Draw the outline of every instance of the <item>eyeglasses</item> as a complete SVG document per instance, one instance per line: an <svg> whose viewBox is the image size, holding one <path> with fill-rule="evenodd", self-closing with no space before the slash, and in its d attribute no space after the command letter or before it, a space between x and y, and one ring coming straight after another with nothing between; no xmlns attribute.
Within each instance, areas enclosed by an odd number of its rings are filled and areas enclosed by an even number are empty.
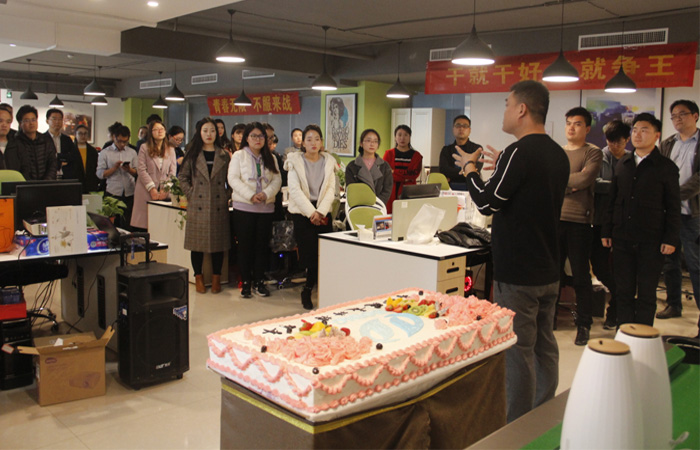
<svg viewBox="0 0 700 450"><path fill-rule="evenodd" d="M117 139L116 138L115 143L121 144L123 145L128 143L129 141L128 137L127 139Z"/></svg>
<svg viewBox="0 0 700 450"><path fill-rule="evenodd" d="M249 134L249 138L252 139L258 140L261 139L266 139L267 137L266 135L258 134Z"/></svg>
<svg viewBox="0 0 700 450"><path fill-rule="evenodd" d="M175 137L171 138L173 142L177 143L181 143L183 142L183 138L173 138Z"/></svg>
<svg viewBox="0 0 700 450"><path fill-rule="evenodd" d="M691 114L690 112L681 112L683 113L673 114L670 116L673 122L674 121L678 119L683 119L687 116Z"/></svg>
<svg viewBox="0 0 700 450"><path fill-rule="evenodd" d="M362 142L365 144L379 144L379 141L377 140L372 139L372 140L367 139Z"/></svg>
<svg viewBox="0 0 700 450"><path fill-rule="evenodd" d="M456 124L452 126L455 128L462 129L466 129L470 128L470 125L464 124Z"/></svg>

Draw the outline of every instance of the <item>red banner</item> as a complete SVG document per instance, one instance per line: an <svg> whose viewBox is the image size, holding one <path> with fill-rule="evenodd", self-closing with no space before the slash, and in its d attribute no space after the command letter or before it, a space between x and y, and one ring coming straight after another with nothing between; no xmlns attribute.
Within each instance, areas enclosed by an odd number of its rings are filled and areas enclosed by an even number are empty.
<svg viewBox="0 0 700 450"><path fill-rule="evenodd" d="M566 59L578 70L580 78L578 82L564 83L547 83L549 90L581 90L604 89L605 85L619 70L621 63L625 72L636 84L638 88L647 88L692 86L698 46L697 42L647 46L624 49L624 57L620 57L620 48L565 52ZM473 67L456 65L449 61L427 62L425 94L507 92L510 87L517 82L524 80L541 80L543 71L558 57L557 53L497 57L494 65Z"/></svg>
<svg viewBox="0 0 700 450"><path fill-rule="evenodd" d="M298 92L285 92L283 93L273 93L247 94L253 104L250 106L243 106L233 105L237 96L226 96L208 97L207 102L209 107L210 115L215 116L249 115L272 114L282 115L291 114L299 114L301 110Z"/></svg>

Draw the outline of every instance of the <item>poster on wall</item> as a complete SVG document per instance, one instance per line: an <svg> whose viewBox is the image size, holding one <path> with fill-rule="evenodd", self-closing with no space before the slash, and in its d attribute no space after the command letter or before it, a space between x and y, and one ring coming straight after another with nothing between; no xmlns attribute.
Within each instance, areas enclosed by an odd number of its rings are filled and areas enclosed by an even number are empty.
<svg viewBox="0 0 700 450"><path fill-rule="evenodd" d="M631 127L635 116L641 113L649 113L661 120L661 89L640 89L632 94L613 94L602 91L583 91L583 105L591 114L593 119L590 132L585 140L602 148L607 145L603 129L606 124L613 120L620 120L627 124ZM627 150L632 150L631 141L627 145Z"/></svg>
<svg viewBox="0 0 700 450"><path fill-rule="evenodd" d="M326 95L325 116L326 119L325 124L324 141L326 150L330 151L340 156L352 157L355 156L356 119L357 103L357 94L330 94Z"/></svg>

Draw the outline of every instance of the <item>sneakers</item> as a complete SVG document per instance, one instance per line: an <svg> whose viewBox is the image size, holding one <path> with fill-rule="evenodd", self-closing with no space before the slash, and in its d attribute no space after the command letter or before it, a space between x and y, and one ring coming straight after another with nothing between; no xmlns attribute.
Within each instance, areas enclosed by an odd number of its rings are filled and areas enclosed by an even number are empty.
<svg viewBox="0 0 700 450"><path fill-rule="evenodd" d="M241 297L244 298L250 298L252 297L251 286L251 282L247 281L242 283L241 292Z"/></svg>
<svg viewBox="0 0 700 450"><path fill-rule="evenodd" d="M255 283L254 291L256 295L258 295L262 297L266 297L270 296L270 293L265 284L264 281L259 281Z"/></svg>
<svg viewBox="0 0 700 450"><path fill-rule="evenodd" d="M313 304L311 298L312 288L304 287L301 293L301 295L302 305L304 309L309 310L313 309Z"/></svg>
<svg viewBox="0 0 700 450"><path fill-rule="evenodd" d="M675 307L669 305L662 311L658 313L654 316L658 319L666 319L680 317L682 316L682 311L679 309Z"/></svg>
<svg viewBox="0 0 700 450"><path fill-rule="evenodd" d="M577 330L577 334L575 340L575 345L579 346L583 346L586 345L590 337L590 329L586 327L580 326L579 326Z"/></svg>
<svg viewBox="0 0 700 450"><path fill-rule="evenodd" d="M609 317L607 318L606 318L603 325L603 329L608 330L614 330L618 327L617 326L616 320Z"/></svg>

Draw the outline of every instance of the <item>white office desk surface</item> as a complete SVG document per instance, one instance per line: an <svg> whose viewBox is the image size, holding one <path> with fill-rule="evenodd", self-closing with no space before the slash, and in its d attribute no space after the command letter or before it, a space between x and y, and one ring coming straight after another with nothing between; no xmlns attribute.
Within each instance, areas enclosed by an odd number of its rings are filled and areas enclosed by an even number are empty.
<svg viewBox="0 0 700 450"><path fill-rule="evenodd" d="M359 241L355 232L339 232L319 235L319 308L357 299L379 295L406 288L415 287L436 291L441 278L438 269L446 261L456 261L463 267L468 254L482 249L469 249L440 243L436 245L414 245L403 242L381 241Z"/></svg>

